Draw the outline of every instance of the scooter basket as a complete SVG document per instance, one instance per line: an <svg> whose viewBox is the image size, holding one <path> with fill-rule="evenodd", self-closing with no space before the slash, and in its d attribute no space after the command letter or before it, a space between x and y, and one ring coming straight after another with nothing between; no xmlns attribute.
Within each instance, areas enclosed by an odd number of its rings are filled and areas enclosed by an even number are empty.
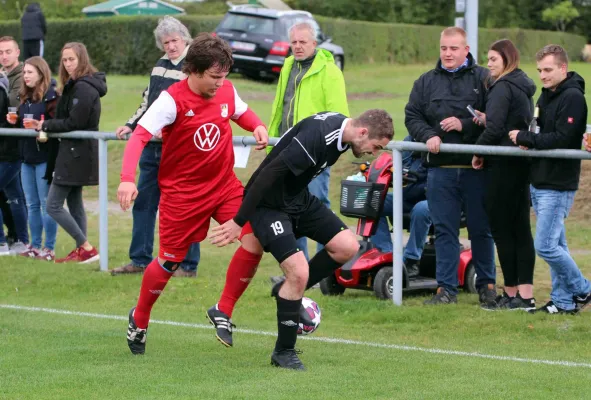
<svg viewBox="0 0 591 400"><path fill-rule="evenodd" d="M372 182L367 182L347 180L341 180L341 187L340 213L345 216L357 218L362 218L377 219L380 213L381 197L385 189L385 185Z"/></svg>

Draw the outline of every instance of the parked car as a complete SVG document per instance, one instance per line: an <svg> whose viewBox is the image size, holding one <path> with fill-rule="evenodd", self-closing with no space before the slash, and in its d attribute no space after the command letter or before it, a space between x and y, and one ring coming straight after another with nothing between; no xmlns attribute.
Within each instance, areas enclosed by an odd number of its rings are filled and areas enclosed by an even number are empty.
<svg viewBox="0 0 591 400"><path fill-rule="evenodd" d="M236 6L229 10L215 30L215 34L227 41L233 49L234 61L233 71L249 77L270 80L278 77L286 57L291 55L288 33L290 27L297 23L304 22L310 22L317 31L318 47L330 51L333 55L337 66L343 71L345 63L343 48L333 43L330 37L326 37L312 16L309 12L295 10L281 11L248 5Z"/></svg>

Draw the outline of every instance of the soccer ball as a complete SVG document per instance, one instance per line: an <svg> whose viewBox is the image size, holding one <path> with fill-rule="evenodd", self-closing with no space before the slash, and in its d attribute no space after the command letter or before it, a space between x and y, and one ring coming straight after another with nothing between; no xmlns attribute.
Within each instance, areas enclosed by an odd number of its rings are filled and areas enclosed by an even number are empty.
<svg viewBox="0 0 591 400"><path fill-rule="evenodd" d="M298 335L308 335L316 331L320 324L321 320L321 311L317 303L311 299L303 296L302 301L302 305L300 309L300 322L297 330Z"/></svg>

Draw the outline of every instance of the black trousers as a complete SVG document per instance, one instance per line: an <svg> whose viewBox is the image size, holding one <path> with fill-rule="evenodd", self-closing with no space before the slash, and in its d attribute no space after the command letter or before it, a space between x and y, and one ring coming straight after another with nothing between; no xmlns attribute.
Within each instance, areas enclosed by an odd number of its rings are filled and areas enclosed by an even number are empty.
<svg viewBox="0 0 591 400"><path fill-rule="evenodd" d="M528 176L529 172L529 162L525 159L514 157L494 157L488 163L490 178L486 198L486 207L490 226L504 277L505 286L514 287L521 284L533 284L533 276L535 261L535 249L531 232L530 215L530 197Z"/></svg>
<svg viewBox="0 0 591 400"><path fill-rule="evenodd" d="M6 237L15 241L17 240L16 231L16 227L13 219L11 210L10 205L7 201L7 199L3 191L0 191L0 212L2 213L3 217L4 224L7 228Z"/></svg>
<svg viewBox="0 0 591 400"><path fill-rule="evenodd" d="M24 40L23 43L23 60L26 60L31 57L36 56L42 56L42 47L41 40Z"/></svg>

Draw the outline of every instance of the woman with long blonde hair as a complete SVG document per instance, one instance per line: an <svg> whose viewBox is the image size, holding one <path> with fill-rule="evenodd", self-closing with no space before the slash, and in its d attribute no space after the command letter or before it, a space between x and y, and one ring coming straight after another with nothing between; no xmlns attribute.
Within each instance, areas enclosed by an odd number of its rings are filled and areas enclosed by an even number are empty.
<svg viewBox="0 0 591 400"><path fill-rule="evenodd" d="M490 225L504 278L504 292L492 303L483 305L482 309L493 310L535 309L535 300L533 296L533 275L535 260L535 252L530 223L529 164L527 159L519 157L490 156L486 158L486 167L489 173L489 181L486 197L486 207ZM536 89L535 83L519 68L519 52L510 40L505 39L494 42L490 47L488 54L488 66L490 73L490 79L486 102L486 114L480 113L481 119L485 121L486 128L477 141L477 145L515 146L508 136L508 132L515 129L527 130L534 114L533 99ZM484 167L483 157L474 156L472 164L478 170Z"/></svg>

